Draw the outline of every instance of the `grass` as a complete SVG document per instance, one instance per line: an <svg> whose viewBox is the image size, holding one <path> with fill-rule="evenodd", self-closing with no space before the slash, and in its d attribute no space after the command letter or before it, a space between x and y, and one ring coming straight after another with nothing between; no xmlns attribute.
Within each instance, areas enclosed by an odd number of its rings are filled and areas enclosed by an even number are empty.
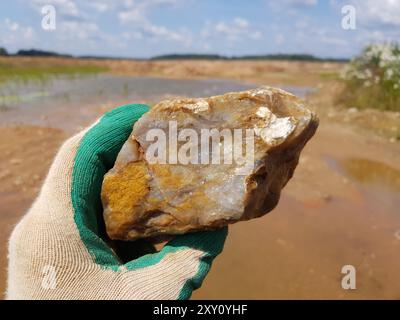
<svg viewBox="0 0 400 320"><path fill-rule="evenodd" d="M8 110L10 105L23 101L28 101L46 95L45 86L52 78L61 76L75 78L83 75L96 74L109 71L109 68L105 65L96 64L91 61L70 59L52 58L14 57L0 57L0 113ZM1 86L9 82L13 82L25 84L32 81L38 82L42 87L42 91L19 96L18 92L11 91L5 86ZM3 93L3 87L5 91Z"/></svg>
<svg viewBox="0 0 400 320"><path fill-rule="evenodd" d="M381 110L395 111L400 112L400 46L394 43L372 44L365 48L360 55L351 60L344 70L342 74L345 86L345 89L341 97L341 102L350 107L355 107L359 109L364 109L371 108Z"/></svg>
<svg viewBox="0 0 400 320"><path fill-rule="evenodd" d="M366 109L370 108L380 110L396 111L399 112L400 110L400 90L395 90L391 88L387 88L382 85L371 85L370 87L366 87L354 81L347 81L345 88L341 94L337 98L337 102L344 105L348 107L354 107L360 109Z"/></svg>
<svg viewBox="0 0 400 320"><path fill-rule="evenodd" d="M340 79L340 75L339 72L335 72L331 71L332 72L322 72L318 75L322 78L320 79L329 80L338 80Z"/></svg>
<svg viewBox="0 0 400 320"><path fill-rule="evenodd" d="M107 71L109 69L105 66L101 66L88 63L86 64L81 61L75 64L71 63L66 63L62 60L53 59L48 61L48 63L43 63L43 60L27 59L22 59L20 60L4 58L0 60L0 84L9 81L19 81L40 80L44 80L50 77L65 75L74 76L88 74L95 74Z"/></svg>

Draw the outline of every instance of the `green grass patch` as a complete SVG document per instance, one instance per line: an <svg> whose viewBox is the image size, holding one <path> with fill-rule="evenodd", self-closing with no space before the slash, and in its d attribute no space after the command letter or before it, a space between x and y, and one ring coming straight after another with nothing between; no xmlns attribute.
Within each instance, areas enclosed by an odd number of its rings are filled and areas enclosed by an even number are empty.
<svg viewBox="0 0 400 320"><path fill-rule="evenodd" d="M321 79L326 80L338 80L340 79L340 75L339 72L321 72L320 74L319 72L319 77L320 75Z"/></svg>
<svg viewBox="0 0 400 320"><path fill-rule="evenodd" d="M44 65L20 64L20 65L1 62L0 65L0 84L4 83L8 81L14 81L45 80L46 78L63 75L75 76L80 75L91 74L95 74L104 72L109 71L107 67L96 66L92 65Z"/></svg>
<svg viewBox="0 0 400 320"><path fill-rule="evenodd" d="M376 84L366 87L360 84L356 81L348 81L346 85L345 89L338 98L338 102L347 106L348 107L354 107L360 109L365 109L369 108L381 110L400 111L400 91L380 84Z"/></svg>

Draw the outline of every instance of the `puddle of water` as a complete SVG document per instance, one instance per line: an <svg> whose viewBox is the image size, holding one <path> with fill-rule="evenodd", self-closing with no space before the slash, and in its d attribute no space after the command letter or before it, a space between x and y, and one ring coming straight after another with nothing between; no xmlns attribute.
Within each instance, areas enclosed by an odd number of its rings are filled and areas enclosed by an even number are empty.
<svg viewBox="0 0 400 320"><path fill-rule="evenodd" d="M372 214L383 213L381 214L397 215L400 204L400 170L378 161L361 158L350 158L338 160L328 156L324 158L326 162L332 170L353 181L363 195L365 205L364 210Z"/></svg>
<svg viewBox="0 0 400 320"><path fill-rule="evenodd" d="M75 131L77 127L90 121L99 116L88 110L87 106L100 106L106 103L111 103L115 101L129 103L140 102L155 103L169 96L181 96L198 97L222 94L231 91L240 91L258 87L255 85L229 80L214 79L200 80L187 80L146 77L128 77L108 75L87 75L80 77L59 77L40 82L12 82L0 87L0 102L3 96L3 105L7 106L0 119L0 124L13 123L24 123L37 125L52 126L68 131ZM302 97L307 93L307 88L288 87L287 90Z"/></svg>
<svg viewBox="0 0 400 320"><path fill-rule="evenodd" d="M0 96L0 105L8 105L15 104L21 102L30 102L35 100L35 99L44 97L49 96L49 92L31 92L31 93L16 95L4 95Z"/></svg>
<svg viewBox="0 0 400 320"><path fill-rule="evenodd" d="M187 96L196 97L207 96L221 94L230 91L236 91L245 90L256 87L255 85L228 80L215 79L199 80L187 80L171 79L148 77L126 77L107 75L94 75L90 76L83 76L78 78L64 77L53 78L52 80L31 82L10 82L0 88L0 96L8 102L21 102L25 96L32 100L33 97L42 98L47 95L47 99L40 99L42 103L50 100L54 101L59 99L64 100L67 94L70 99L83 101L92 98L102 98L107 97L108 99L124 97L131 98L152 99L167 95ZM286 90L303 98L312 89L305 87L282 87ZM38 94L46 91L46 95Z"/></svg>
<svg viewBox="0 0 400 320"><path fill-rule="evenodd" d="M400 171L392 167L380 162L366 159L355 158L345 159L341 163L346 173L359 182L363 184L371 184L385 186L391 188L400 192Z"/></svg>
<svg viewBox="0 0 400 320"><path fill-rule="evenodd" d="M374 160L359 158L350 158L338 160L326 155L325 160L330 168L339 173L366 187L377 186L388 188L394 191L400 192L400 170L394 168L384 163Z"/></svg>
<svg viewBox="0 0 400 320"><path fill-rule="evenodd" d="M39 97L40 104L59 102L72 101L85 103L86 102L101 101L105 99L111 100L124 98L131 99L145 99L152 100L167 95L188 96L192 96L196 97L220 94L229 91L245 90L254 86L233 81L223 80L184 80L168 79L145 77L122 77L107 75L97 75L95 76L85 76L78 78L60 77L44 82L34 82L22 83L18 82L10 83L0 88L1 92L0 96L7 97L18 97L31 96L38 92L46 91L48 94L46 98ZM29 105L25 105L13 99L19 107L34 107L39 101L30 101Z"/></svg>

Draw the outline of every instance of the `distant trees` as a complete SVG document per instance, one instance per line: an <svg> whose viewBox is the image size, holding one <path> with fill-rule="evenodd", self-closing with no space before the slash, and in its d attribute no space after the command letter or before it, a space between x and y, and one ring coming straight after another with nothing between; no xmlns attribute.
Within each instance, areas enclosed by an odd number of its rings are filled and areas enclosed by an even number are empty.
<svg viewBox="0 0 400 320"><path fill-rule="evenodd" d="M2 47L0 47L0 56L4 56L8 55L8 53L6 49Z"/></svg>
<svg viewBox="0 0 400 320"><path fill-rule="evenodd" d="M194 60L215 60L228 59L228 57L223 56L215 54L165 54L167 55L162 55L156 56L151 58L151 60L179 60L183 59Z"/></svg>
<svg viewBox="0 0 400 320"><path fill-rule="evenodd" d="M61 54L60 54L56 52L41 50L34 49L30 49L28 50L19 50L16 55L21 56L31 56L50 57L54 56L59 57L72 57L71 55Z"/></svg>
<svg viewBox="0 0 400 320"><path fill-rule="evenodd" d="M306 54L274 54L254 55L232 56L228 56L213 54L168 54L166 55L161 55L151 58L151 60L179 60L183 59L194 60L254 60L280 60L303 61L326 61L347 62L347 59L333 58L322 58L316 57L312 55Z"/></svg>

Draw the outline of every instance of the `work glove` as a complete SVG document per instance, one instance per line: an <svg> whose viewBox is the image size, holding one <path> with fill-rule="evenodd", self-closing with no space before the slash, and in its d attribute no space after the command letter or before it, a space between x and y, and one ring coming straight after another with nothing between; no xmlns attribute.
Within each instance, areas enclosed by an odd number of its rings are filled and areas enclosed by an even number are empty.
<svg viewBox="0 0 400 320"><path fill-rule="evenodd" d="M148 241L141 240L126 242L110 241L105 234L100 195L103 176L113 165L119 151L131 132L133 124L148 110L148 106L136 104L119 107L106 114L92 126L66 141L57 154L43 185L39 195L29 211L16 226L9 241L8 285L6 295L7 299L188 299L194 289L199 287L209 270L213 260L222 250L227 232L227 228L216 231L196 233L178 236L168 242L158 253Z"/></svg>

